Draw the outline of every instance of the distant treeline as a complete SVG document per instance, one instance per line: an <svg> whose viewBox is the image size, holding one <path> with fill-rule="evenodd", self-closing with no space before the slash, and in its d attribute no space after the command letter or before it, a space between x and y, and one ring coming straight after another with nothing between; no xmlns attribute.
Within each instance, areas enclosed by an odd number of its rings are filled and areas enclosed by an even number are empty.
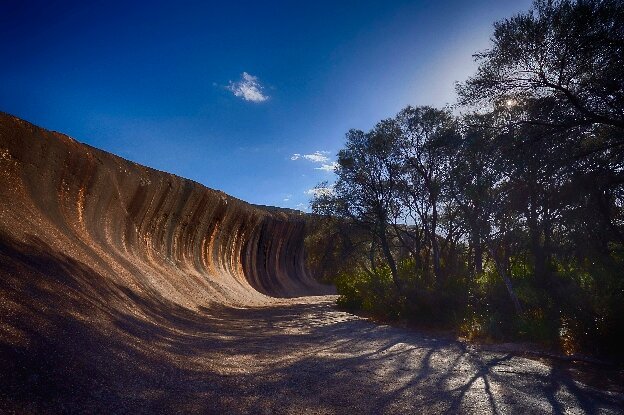
<svg viewBox="0 0 624 415"><path fill-rule="evenodd" d="M624 2L617 0L539 1L529 11L494 24L491 49L475 55L479 65L476 74L457 86L459 101L454 108L408 107L392 118L381 121L370 131L350 130L346 135L346 144L338 154L337 182L320 184L312 201L313 212L318 215L308 239L309 260L318 273L337 284L341 305L388 318L403 318L422 323L454 327L466 335L525 339L560 346L567 352L584 351L613 355L622 349L618 342L624 323Z"/></svg>

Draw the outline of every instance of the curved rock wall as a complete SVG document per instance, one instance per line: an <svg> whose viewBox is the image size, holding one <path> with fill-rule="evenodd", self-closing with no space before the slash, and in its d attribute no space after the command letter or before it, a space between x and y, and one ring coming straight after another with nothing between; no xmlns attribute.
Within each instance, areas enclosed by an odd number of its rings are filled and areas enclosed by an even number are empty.
<svg viewBox="0 0 624 415"><path fill-rule="evenodd" d="M27 256L28 246L57 253L64 258L89 267L99 282L122 288L126 296L129 292L151 294L190 308L213 304L240 305L262 303L269 297L285 297L326 292L309 276L304 267L304 223L301 218L283 213L269 212L189 180L142 166L78 142L65 135L44 130L10 115L0 114L0 234L6 251L17 245ZM37 266L40 273L45 273L45 266ZM80 282L89 286L89 280Z"/></svg>

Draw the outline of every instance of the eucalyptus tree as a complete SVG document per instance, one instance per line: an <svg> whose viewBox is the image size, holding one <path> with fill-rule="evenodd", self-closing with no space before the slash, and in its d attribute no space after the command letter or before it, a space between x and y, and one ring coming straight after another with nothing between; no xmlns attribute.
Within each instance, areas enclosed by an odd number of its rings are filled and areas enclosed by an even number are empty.
<svg viewBox="0 0 624 415"><path fill-rule="evenodd" d="M596 250L608 258L610 241L622 242L622 199L624 179L624 2L617 0L536 0L529 11L495 23L491 48L476 55L479 65L476 74L458 86L460 104L473 106L478 111L497 111L501 103L510 103L509 113L514 114L506 133L500 135L496 149L507 172L510 204L507 208L510 214L518 215L519 224L528 235L528 249L533 259L534 271L538 282L548 282L549 257L556 248L562 254L566 248L583 257L596 256ZM587 246L586 252L581 255L582 246Z"/></svg>
<svg viewBox="0 0 624 415"><path fill-rule="evenodd" d="M437 280L442 280L440 246L439 237L441 233L440 225L445 187L449 178L450 152L453 142L458 140L457 123L450 112L425 106L421 107L413 107L409 106L400 112L396 118L397 122L401 129L399 149L403 168L401 179L401 198L405 213L408 217L408 221L412 221L423 230L426 242L432 253L433 273Z"/></svg>
<svg viewBox="0 0 624 415"><path fill-rule="evenodd" d="M469 261L472 269L476 275L483 273L483 263L487 240L491 230L488 212L489 206L488 202L494 198L493 191L500 177L499 171L496 167L496 153L494 147L495 128L491 128L493 115L489 114L473 114L464 116L462 123L462 140L458 141L453 150L453 162L450 173L447 195L459 209L464 230L466 234L470 255Z"/></svg>
<svg viewBox="0 0 624 415"><path fill-rule="evenodd" d="M476 74L458 87L461 104L489 104L496 99L518 96L538 98L550 97L556 100L558 105L566 109L565 118L554 120L549 118L538 120L547 124L565 126L598 123L624 129L624 16L624 3L620 0L536 0L529 11L495 23L491 48L475 55L479 64Z"/></svg>
<svg viewBox="0 0 624 415"><path fill-rule="evenodd" d="M507 118L503 116L505 108L499 106L497 111L481 114L465 115L462 120L462 137L454 146L452 156L447 193L459 210L471 255L471 263L475 277L483 271L484 258L486 253L493 263L505 286L516 314L522 314L522 307L514 288L508 268L508 259L512 254L509 247L518 227L518 217L511 207L513 203L513 193L508 166L503 156L505 143L509 139L508 135L512 129Z"/></svg>
<svg viewBox="0 0 624 415"><path fill-rule="evenodd" d="M320 194L312 201L313 209L318 212L331 211L334 215L348 219L352 223L363 229L370 235L372 244L378 244L385 260L390 269L394 283L400 291L402 284L399 277L397 264L393 250L393 230L390 224L395 222L400 215L400 206L398 202L399 178L402 166L398 147L401 131L396 122L390 119L379 122L371 131L351 130L347 133L345 146L338 154L337 179L331 191Z"/></svg>

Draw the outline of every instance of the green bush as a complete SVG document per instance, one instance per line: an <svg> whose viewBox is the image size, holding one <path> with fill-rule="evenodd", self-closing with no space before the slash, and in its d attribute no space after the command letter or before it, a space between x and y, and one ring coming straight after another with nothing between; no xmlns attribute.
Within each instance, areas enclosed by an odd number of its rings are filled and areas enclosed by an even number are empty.
<svg viewBox="0 0 624 415"><path fill-rule="evenodd" d="M337 302L339 306L351 311L360 311L380 317L387 318L396 318L400 316L402 305L388 267L382 267L374 273L367 272L362 270L356 270L350 273L344 272L335 277L335 283L337 291L340 296Z"/></svg>
<svg viewBox="0 0 624 415"><path fill-rule="evenodd" d="M453 280L456 284L448 284L443 287L432 286L430 276L424 275L417 269L412 261L402 261L399 265L399 273L402 289L398 289L392 278L389 267L381 266L374 273L358 270L349 273L343 272L336 276L335 283L339 297L337 302L340 307L352 311L361 311L382 318L395 320L399 319L426 324L446 324L457 321L461 319L465 305L465 284L457 284L458 279Z"/></svg>
<svg viewBox="0 0 624 415"><path fill-rule="evenodd" d="M615 356L623 346L619 336L624 328L624 280L621 272L624 268L624 256L613 255L601 261L579 262L575 260L553 261L550 273L545 281L537 280L529 261L523 257L512 258L510 265L512 282L524 310L522 315L516 315L503 282L492 265L487 263L481 274L472 277L466 272L449 276L443 281L435 281L430 274L424 273L411 260L398 263L402 290L398 290L387 266L381 266L373 273L361 270L341 273L334 279L339 296L338 305L350 311L359 312L385 319L399 319L430 326L452 328L465 337L507 341L528 341L559 348L566 353L586 352Z"/></svg>

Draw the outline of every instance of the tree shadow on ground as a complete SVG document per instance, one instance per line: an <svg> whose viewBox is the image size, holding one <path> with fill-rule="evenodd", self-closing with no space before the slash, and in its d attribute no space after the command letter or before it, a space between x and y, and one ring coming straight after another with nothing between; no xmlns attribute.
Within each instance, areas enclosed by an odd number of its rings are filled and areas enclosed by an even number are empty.
<svg viewBox="0 0 624 415"><path fill-rule="evenodd" d="M563 413L575 408L588 413L621 411L623 404L622 396L599 391L574 382L565 371L508 354L471 351L459 343L384 325L376 325L332 308L332 300L295 300L290 304L238 309L214 304L194 310L175 304L152 290L138 290L101 274L35 238L23 243L1 236L0 247L0 412L71 413L290 413L294 412L337 413L351 412L368 413L433 413L482 412Z"/></svg>

